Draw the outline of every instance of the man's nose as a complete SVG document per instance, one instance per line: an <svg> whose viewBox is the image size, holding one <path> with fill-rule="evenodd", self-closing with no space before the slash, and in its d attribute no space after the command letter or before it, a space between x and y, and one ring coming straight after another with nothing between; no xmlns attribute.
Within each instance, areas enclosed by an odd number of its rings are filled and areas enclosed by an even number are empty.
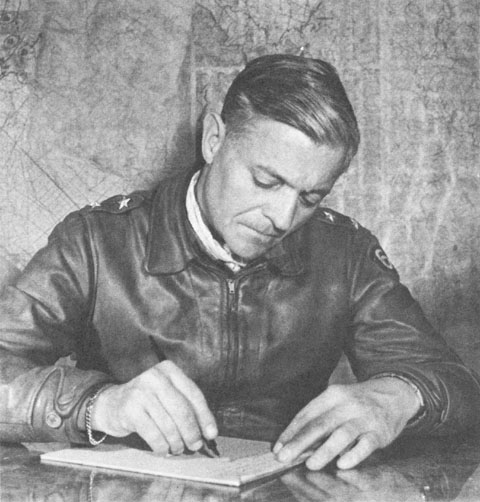
<svg viewBox="0 0 480 502"><path fill-rule="evenodd" d="M296 210L298 197L294 190L289 190L287 191L279 191L272 196L268 203L264 207L264 214L271 222L276 234L280 235L286 233L290 228L294 219Z"/></svg>

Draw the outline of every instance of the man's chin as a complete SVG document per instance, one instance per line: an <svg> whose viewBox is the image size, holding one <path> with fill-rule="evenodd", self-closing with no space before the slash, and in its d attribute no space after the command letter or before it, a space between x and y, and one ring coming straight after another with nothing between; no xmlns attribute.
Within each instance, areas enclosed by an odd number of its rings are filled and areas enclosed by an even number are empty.
<svg viewBox="0 0 480 502"><path fill-rule="evenodd" d="M232 255L237 261L244 262L250 262L261 257L263 255L273 246L273 244L270 246L235 246L229 247L230 251Z"/></svg>
<svg viewBox="0 0 480 502"><path fill-rule="evenodd" d="M225 244L234 257L237 257L239 261L249 262L259 258L269 251L279 240L278 238L265 234L254 229L253 226L242 224L235 226L235 231L228 232L223 235Z"/></svg>

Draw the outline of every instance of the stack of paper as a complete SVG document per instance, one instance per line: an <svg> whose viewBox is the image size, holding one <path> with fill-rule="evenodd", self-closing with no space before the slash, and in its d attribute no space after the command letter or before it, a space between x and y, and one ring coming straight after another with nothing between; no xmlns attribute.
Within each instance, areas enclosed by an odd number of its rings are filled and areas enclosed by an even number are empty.
<svg viewBox="0 0 480 502"><path fill-rule="evenodd" d="M219 437L217 441L218 448L222 456L218 458L210 458L199 454L161 457L151 452L120 446L102 445L94 449L90 448L75 448L46 453L41 456L42 461L48 463L64 463L99 468L109 469L177 478L181 479L234 486L238 486L282 472L302 462L302 458L292 464L286 464L278 462L271 451L270 443L233 438Z"/></svg>

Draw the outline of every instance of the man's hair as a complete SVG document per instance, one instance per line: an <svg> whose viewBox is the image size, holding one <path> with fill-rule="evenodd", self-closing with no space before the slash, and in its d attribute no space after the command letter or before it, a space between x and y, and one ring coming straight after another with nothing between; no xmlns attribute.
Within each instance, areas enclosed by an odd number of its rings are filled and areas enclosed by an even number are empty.
<svg viewBox="0 0 480 502"><path fill-rule="evenodd" d="M241 132L252 118L266 118L287 124L301 131L317 144L343 148L345 152L343 169L346 169L357 151L360 138L356 118L346 92L334 67L328 63L321 60L283 54L263 56L250 61L234 80L227 93L221 114L223 120L226 125L227 133Z"/></svg>

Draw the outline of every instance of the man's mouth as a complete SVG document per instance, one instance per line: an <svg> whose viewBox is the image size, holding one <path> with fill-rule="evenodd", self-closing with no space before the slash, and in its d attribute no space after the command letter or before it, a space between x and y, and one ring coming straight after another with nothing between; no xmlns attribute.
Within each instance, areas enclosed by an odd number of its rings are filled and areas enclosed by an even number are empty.
<svg viewBox="0 0 480 502"><path fill-rule="evenodd" d="M245 225L247 228L257 234L266 239L271 239L269 240L277 239L281 237L278 233L274 233L273 234L271 230L259 230L255 228L248 225Z"/></svg>

